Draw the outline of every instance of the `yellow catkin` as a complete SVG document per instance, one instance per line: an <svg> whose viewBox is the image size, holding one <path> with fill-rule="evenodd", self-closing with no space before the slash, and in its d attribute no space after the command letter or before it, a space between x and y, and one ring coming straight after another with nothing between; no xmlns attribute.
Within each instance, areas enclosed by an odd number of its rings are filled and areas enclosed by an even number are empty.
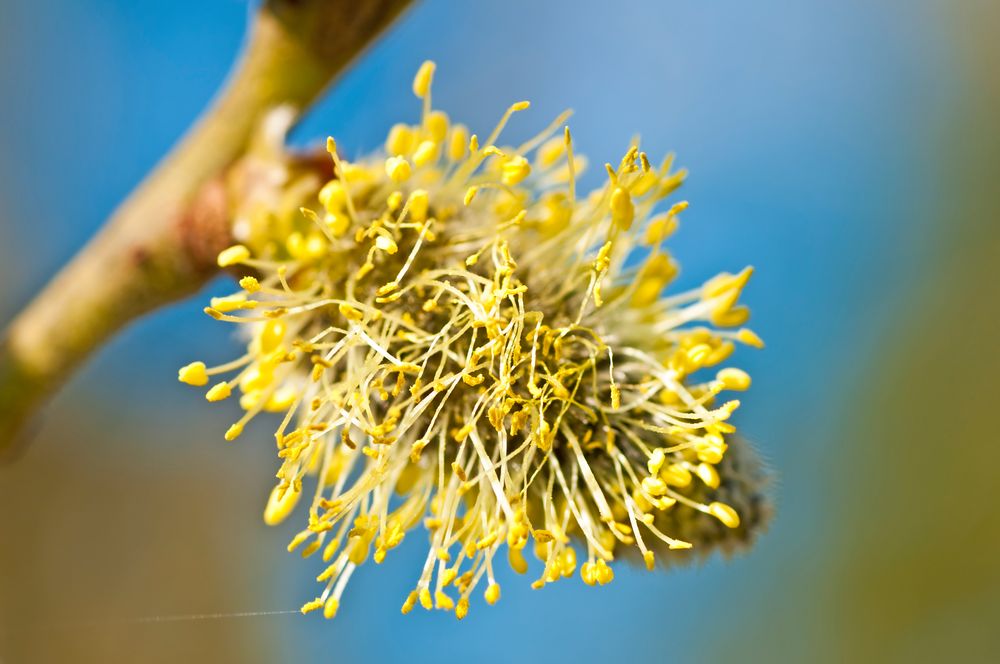
<svg viewBox="0 0 1000 664"><path fill-rule="evenodd" d="M720 274L694 290L677 292L678 263L664 245L688 204L673 197L687 175L668 159L656 165L637 143L606 167L607 181L591 193L577 188L585 163L561 118L518 146L503 137L504 125L529 103L511 104L495 128L476 134L431 106L435 64L426 62L413 79L418 117L390 128L381 153L348 160L354 146L328 138L326 181L317 181L271 134L259 140L276 143L254 155L261 172L281 174L254 182L261 195L233 203L242 241L217 255L220 267L242 266L238 290L212 298L206 314L239 327L245 348L233 361L210 368L194 361L178 370L178 381L205 389L208 401L224 400L237 390L241 416L222 434L226 440L250 437L258 413L273 413L276 484L263 507L263 520L274 527L295 514L302 522L287 548L304 558L323 559L316 578L324 589L301 609L336 616L349 578L370 561L380 565L413 529L426 529L432 541L400 611L439 609L463 620L476 603L495 604L502 594L493 574L503 559L535 589L576 576L590 587L612 582L619 559L640 557L650 571L745 544L767 517L760 466L736 434L738 402L720 395L751 388L749 373L723 365L741 345L762 348L763 340L744 326L750 311L740 300L753 270Z"/></svg>

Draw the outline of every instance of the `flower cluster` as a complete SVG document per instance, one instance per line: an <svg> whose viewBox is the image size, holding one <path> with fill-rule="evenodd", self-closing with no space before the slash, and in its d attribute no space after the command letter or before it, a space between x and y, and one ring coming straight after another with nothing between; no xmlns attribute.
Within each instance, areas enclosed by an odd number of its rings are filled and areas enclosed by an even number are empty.
<svg viewBox="0 0 1000 664"><path fill-rule="evenodd" d="M300 502L307 503L308 523L288 547L324 559L323 592L302 608L334 616L352 572L371 557L377 564L422 522L431 544L403 610L438 607L464 618L474 589L483 588L490 605L501 597L493 564L503 555L517 573L527 573L527 545L543 564L533 588L579 573L586 584L607 584L613 577L612 561L633 552L649 566L691 557L687 549L728 551L753 536L767 511L758 464L728 420L740 402L716 399L722 392L747 390L751 378L739 368L720 368L738 344L763 345L744 324L749 310L737 302L751 270L717 276L697 290L660 297L678 270L662 243L675 229L686 202L664 203L686 178L668 159L656 167L635 144L607 174L607 184L584 196L575 187L582 164L561 116L539 135L516 147L498 143L507 120L529 103L514 103L484 141L431 106L432 62L419 69L412 90L424 103L420 125L394 125L381 155L348 163L328 139L333 178L325 181L276 166L269 194L246 206L235 231L241 243L220 253L219 266L238 271L240 291L213 300L205 312L249 331L246 354L212 369L197 361L181 369L180 381L209 388L206 399L217 402L238 391L243 415L224 436L233 441L261 411L285 413L275 435L280 469L263 517L268 524L280 523Z"/></svg>

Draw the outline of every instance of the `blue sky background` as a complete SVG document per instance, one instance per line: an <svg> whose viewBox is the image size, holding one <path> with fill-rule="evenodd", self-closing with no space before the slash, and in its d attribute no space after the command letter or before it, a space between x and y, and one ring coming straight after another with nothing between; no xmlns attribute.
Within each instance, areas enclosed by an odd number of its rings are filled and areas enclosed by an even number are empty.
<svg viewBox="0 0 1000 664"><path fill-rule="evenodd" d="M514 100L530 99L534 105L511 124L512 140L531 134L568 106L576 144L596 164L616 160L636 132L651 155L673 151L692 174L682 193L692 204L670 246L683 267L679 288L751 263L758 269L745 295L768 349L738 356L755 381L735 421L775 468L778 515L771 531L748 557L657 575L618 566L612 585L596 590L574 580L537 591L508 571L502 580L504 600L494 608L476 603L462 625L445 613L398 615L423 544L417 534L379 568L369 564L355 575L338 619L332 622L287 616L248 620L242 627L266 643L260 661L312 656L322 661L421 661L437 657L503 662L515 654L583 661L607 658L694 661L719 658L754 629L753 653L806 652L822 626L807 590L826 565L829 520L844 486L828 473L867 360L878 357L884 331L914 293L910 286L930 248L930 211L943 205L934 162L950 107L966 85L942 30L939 2L834 2L542 2L464 3L430 0L417 6L348 72L294 133L303 144L334 135L348 156L378 148L389 125L418 116L409 81L421 60L436 59L435 105L481 132ZM93 233L118 203L181 135L222 81L243 38L249 6L238 0L115 2L111 0L5 0L0 12L0 313L5 322ZM295 608L314 592L315 564L284 553L285 533L266 529L257 521L273 469L268 432L260 428L230 447L220 439L232 413L206 410L200 397L175 384L176 367L194 357L224 358L236 349L226 330L199 314L203 297L173 307L132 327L90 364L53 406L56 415L84 402L93 429L114 433L85 443L92 467L114 472L149 466L182 484L191 464L240 484L259 500L236 515L230 573L247 586L246 605L173 606L170 612L243 611ZM79 441L52 440L38 454L78 453ZM774 599L791 584L806 590L793 608ZM135 616L164 611L153 603L135 607ZM592 167L583 184L596 184L602 175Z"/></svg>

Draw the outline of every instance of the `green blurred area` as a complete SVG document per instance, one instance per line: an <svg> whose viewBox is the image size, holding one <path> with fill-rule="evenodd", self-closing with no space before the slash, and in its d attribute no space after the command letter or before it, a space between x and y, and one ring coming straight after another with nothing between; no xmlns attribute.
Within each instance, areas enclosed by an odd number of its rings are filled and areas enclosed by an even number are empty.
<svg viewBox="0 0 1000 664"><path fill-rule="evenodd" d="M4 664L22 662L212 662L279 661L271 631L295 616L197 618L199 614L227 614L278 608L268 582L247 583L265 574L264 560L255 552L273 548L274 536L260 524L260 498L268 476L233 459L226 463L209 452L172 461L164 452L181 440L206 441L211 437L204 424L178 421L171 426L145 426L141 418L106 403L92 403L76 389L69 399L60 399L34 441L32 451L2 473L0 489L0 659Z"/></svg>
<svg viewBox="0 0 1000 664"><path fill-rule="evenodd" d="M840 460L832 486L840 497L830 581L833 617L829 632L839 637L847 659L882 661L995 661L1000 655L1000 441L997 420L1000 404L1000 199L1000 38L1000 6L996 3L955 3L951 18L972 94L960 102L944 133L940 176L949 195L933 213L936 235L906 311L883 339L880 353L869 360L856 402L844 416L844 450L831 450Z"/></svg>
<svg viewBox="0 0 1000 664"><path fill-rule="evenodd" d="M940 190L948 194L926 209L933 235L923 240L926 254L904 300L884 302L893 315L872 356L854 355L854 382L846 407L838 414L837 443L817 466L819 489L830 506L815 529L824 533L799 552L787 584L774 588L766 603L784 608L749 623L725 641L727 659L769 661L779 652L781 661L908 662L994 662L1000 655L1000 435L996 419L1000 409L1000 146L1000 3L953 3L941 15L959 53L960 74L968 95L955 101L944 125L926 139L934 147Z"/></svg>

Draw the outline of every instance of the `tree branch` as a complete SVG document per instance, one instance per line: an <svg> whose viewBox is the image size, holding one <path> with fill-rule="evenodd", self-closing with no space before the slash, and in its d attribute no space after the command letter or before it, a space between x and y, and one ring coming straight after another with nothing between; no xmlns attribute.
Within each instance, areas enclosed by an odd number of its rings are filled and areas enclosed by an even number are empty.
<svg viewBox="0 0 1000 664"><path fill-rule="evenodd" d="M244 52L223 91L190 133L114 213L103 228L11 323L0 343L0 457L11 455L17 435L31 416L86 358L126 324L141 315L193 293L217 272L214 256L230 242L229 204L219 176L244 152L264 113L282 103L305 109L346 65L409 4L409 0L267 0L257 13Z"/></svg>

